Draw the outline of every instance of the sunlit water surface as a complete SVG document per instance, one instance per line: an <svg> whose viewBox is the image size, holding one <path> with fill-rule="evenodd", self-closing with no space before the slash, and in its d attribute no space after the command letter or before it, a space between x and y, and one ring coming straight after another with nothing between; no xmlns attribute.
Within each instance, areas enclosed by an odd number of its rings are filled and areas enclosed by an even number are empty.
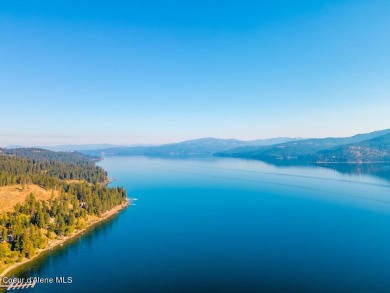
<svg viewBox="0 0 390 293"><path fill-rule="evenodd" d="M115 180L110 186L125 186L130 197L139 199L115 218L96 227L81 237L25 266L17 275L22 277L37 276L43 277L72 276L72 284L35 285L34 292L288 292L390 292L390 183L386 179L367 175L346 175L330 169L315 167L278 167L255 161L219 158L189 159L162 159L139 157L109 157L99 163Z"/></svg>

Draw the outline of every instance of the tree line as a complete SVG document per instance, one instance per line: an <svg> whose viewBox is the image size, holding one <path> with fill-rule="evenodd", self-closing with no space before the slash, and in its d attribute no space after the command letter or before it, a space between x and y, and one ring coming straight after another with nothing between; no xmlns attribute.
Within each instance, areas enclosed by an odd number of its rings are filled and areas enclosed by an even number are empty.
<svg viewBox="0 0 390 293"><path fill-rule="evenodd" d="M53 188L55 183L55 179L64 180L84 180L92 184L99 183L103 183L107 181L107 174L104 169L96 165L92 158L79 154L73 153L64 153L60 156L61 160L57 160L58 153L44 150L40 151L41 156L37 156L36 149L31 149L30 153L23 152L24 155L31 154L31 157L23 156L19 157L14 154L8 154L0 151L0 186L4 186L14 184L23 184L34 183ZM66 154L69 156L69 161L65 161ZM50 157L49 153L54 153Z"/></svg>

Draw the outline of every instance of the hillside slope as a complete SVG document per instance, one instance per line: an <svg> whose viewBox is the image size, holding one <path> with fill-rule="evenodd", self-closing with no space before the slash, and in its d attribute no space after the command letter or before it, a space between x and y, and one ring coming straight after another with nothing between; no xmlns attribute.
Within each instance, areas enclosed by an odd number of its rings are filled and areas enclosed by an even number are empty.
<svg viewBox="0 0 390 293"><path fill-rule="evenodd" d="M339 152L339 155L334 157L341 159L343 153L347 157L346 150L339 149L339 147L349 145L357 147L361 142L373 140L370 150L372 153L375 148L375 139L386 135L390 134L390 130L388 128L387 130L377 131L365 134L360 134L350 137L338 138L309 139L298 141L294 141L270 146L254 147L241 147L222 152L219 152L214 155L218 156L235 157L256 159L266 161L284 160L299 161L310 161L325 160L325 158L333 155L332 152ZM321 156L321 151L324 151ZM386 157L383 153L382 156ZM386 143L383 140L382 143ZM368 150L366 145L367 153Z"/></svg>
<svg viewBox="0 0 390 293"><path fill-rule="evenodd" d="M318 163L337 162L359 163L368 162L379 162L390 161L390 133L385 135L367 140L357 143L345 145L335 148L321 151L311 157L311 161L314 161Z"/></svg>

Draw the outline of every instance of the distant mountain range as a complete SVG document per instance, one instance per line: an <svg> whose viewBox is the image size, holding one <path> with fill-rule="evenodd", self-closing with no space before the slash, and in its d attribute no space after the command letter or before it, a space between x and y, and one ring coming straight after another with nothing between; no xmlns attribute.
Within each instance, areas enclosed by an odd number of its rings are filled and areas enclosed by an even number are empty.
<svg viewBox="0 0 390 293"><path fill-rule="evenodd" d="M313 138L309 139L284 137L246 141L234 139L203 138L175 143L153 146L142 145L132 146L120 146L108 144L65 145L46 147L39 147L53 151L77 151L88 155L100 157L105 156L138 156L173 157L204 156L209 156L234 157L240 158L255 159L276 164L302 164L312 163L319 164L342 163L389 162L390 162L390 129L361 134L358 134L350 137L338 138ZM12 146L13 150L22 146Z"/></svg>
<svg viewBox="0 0 390 293"><path fill-rule="evenodd" d="M390 129L364 134L359 134L351 137L341 138L308 139L277 144L269 146L250 146L240 147L216 153L215 156L234 157L256 159L268 162L282 161L316 163L353 163L376 162L390 161Z"/></svg>
<svg viewBox="0 0 390 293"><path fill-rule="evenodd" d="M119 147L128 147L141 146L139 145L131 145L133 146L126 145L102 144L86 144L82 145L67 145L45 146L37 146L27 147L20 145L11 145L6 147L6 149L10 149L29 148L37 148L44 149L52 151L56 151L69 152L75 151L90 150L97 150L110 148ZM145 146L147 145L142 145Z"/></svg>
<svg viewBox="0 0 390 293"><path fill-rule="evenodd" d="M291 141L297 141L302 138L294 138L280 137L282 138L262 139L250 141L245 141L233 139L204 138L156 146L146 146L124 147L114 147L102 149L80 150L83 153L98 156L102 155L107 156L113 155L120 156L138 155L151 156L158 156L162 157L171 156L202 156L213 155L214 153L221 152L238 147L251 146L265 146Z"/></svg>

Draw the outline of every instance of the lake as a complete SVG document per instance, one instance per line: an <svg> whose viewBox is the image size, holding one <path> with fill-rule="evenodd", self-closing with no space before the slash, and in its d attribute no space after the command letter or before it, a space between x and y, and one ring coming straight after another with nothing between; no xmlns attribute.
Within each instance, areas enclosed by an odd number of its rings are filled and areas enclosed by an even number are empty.
<svg viewBox="0 0 390 293"><path fill-rule="evenodd" d="M70 284L37 284L33 292L269 292L390 292L390 182L383 177L339 172L329 168L311 167L275 166L256 161L224 158L166 159L139 157L108 157L99 163L115 179L110 186L125 186L130 197L139 199L116 217L94 228L83 236L29 264L17 275L24 277L34 276L45 277L70 276L74 282Z"/></svg>

